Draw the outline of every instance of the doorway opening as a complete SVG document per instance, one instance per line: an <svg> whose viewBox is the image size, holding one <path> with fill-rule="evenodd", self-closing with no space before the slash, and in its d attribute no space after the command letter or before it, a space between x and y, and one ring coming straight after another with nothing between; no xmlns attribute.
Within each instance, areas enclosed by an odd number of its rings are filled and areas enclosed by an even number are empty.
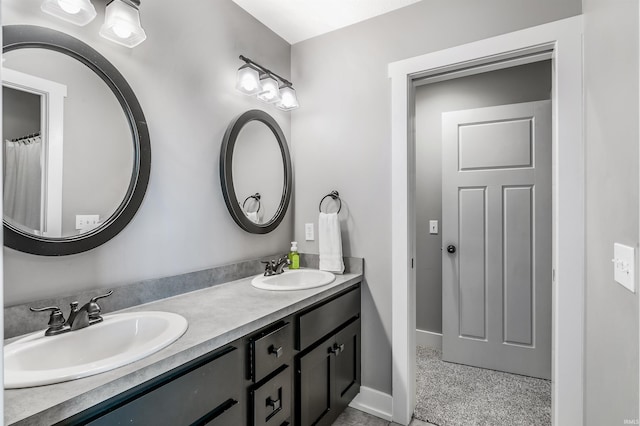
<svg viewBox="0 0 640 426"><path fill-rule="evenodd" d="M415 271L412 266L415 255L415 171L409 160L414 157L413 146L414 98L413 81L427 77L438 78L443 75L455 73L460 76L478 73L482 69L498 69L506 61L550 52L552 64L552 156L554 165L552 179L552 217L554 225L552 237L552 263L553 273L552 296L552 425L583 424L584 266L584 218L584 164L582 78L582 17L579 16L431 53L389 64L389 75L391 79L392 145L392 263L393 298L392 303L392 417L395 422L408 425L415 409L415 361L416 300Z"/></svg>
<svg viewBox="0 0 640 426"><path fill-rule="evenodd" d="M487 423L492 424L550 424L551 398L551 248L551 102L552 90L551 53L504 62L505 68L449 79L444 76L413 80L415 120L416 295L417 389L415 418L437 424Z"/></svg>

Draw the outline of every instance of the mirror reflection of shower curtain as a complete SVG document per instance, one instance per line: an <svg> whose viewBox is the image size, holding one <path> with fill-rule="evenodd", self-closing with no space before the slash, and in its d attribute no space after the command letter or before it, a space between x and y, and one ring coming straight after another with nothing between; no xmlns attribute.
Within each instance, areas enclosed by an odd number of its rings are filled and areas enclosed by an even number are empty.
<svg viewBox="0 0 640 426"><path fill-rule="evenodd" d="M42 144L41 136L14 142L6 140L4 144L4 197L4 213L5 217L29 229L40 230L41 224L41 217L42 165L41 166Z"/></svg>

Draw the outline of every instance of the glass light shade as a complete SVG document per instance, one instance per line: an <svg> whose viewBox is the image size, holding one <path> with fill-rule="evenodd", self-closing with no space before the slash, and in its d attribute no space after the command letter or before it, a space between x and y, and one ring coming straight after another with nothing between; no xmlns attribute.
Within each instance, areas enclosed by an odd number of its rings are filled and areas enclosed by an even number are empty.
<svg viewBox="0 0 640 426"><path fill-rule="evenodd" d="M268 103L272 103L279 102L281 99L279 88L279 84L277 80L269 75L265 73L260 80L262 88L262 91L257 95L258 99Z"/></svg>
<svg viewBox="0 0 640 426"><path fill-rule="evenodd" d="M236 89L243 93L247 95L254 95L259 93L263 91L261 83L258 70L249 64L246 64L239 68L237 75L236 85Z"/></svg>
<svg viewBox="0 0 640 426"><path fill-rule="evenodd" d="M113 0L106 6L105 15L105 21L99 32L102 37L121 45L132 48L143 42L146 38L146 34L140 23L139 12L137 8L121 0Z"/></svg>
<svg viewBox="0 0 640 426"><path fill-rule="evenodd" d="M285 111L294 109L299 107L299 105L296 94L295 89L289 86L281 86L280 89L281 101L276 104L278 108Z"/></svg>
<svg viewBox="0 0 640 426"><path fill-rule="evenodd" d="M41 9L43 12L79 26L84 26L93 20L97 14L95 9L90 0L46 0L41 4Z"/></svg>

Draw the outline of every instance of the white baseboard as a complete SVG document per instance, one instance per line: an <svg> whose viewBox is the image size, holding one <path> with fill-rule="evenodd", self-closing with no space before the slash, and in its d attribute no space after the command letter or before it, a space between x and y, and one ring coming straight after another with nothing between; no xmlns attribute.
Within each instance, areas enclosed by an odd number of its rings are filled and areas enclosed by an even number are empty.
<svg viewBox="0 0 640 426"><path fill-rule="evenodd" d="M391 395L367 387L361 386L360 392L351 402L349 406L353 408L364 412L388 421L392 421L392 406L393 400Z"/></svg>
<svg viewBox="0 0 640 426"><path fill-rule="evenodd" d="M442 334L423 330L416 329L416 345L442 350Z"/></svg>

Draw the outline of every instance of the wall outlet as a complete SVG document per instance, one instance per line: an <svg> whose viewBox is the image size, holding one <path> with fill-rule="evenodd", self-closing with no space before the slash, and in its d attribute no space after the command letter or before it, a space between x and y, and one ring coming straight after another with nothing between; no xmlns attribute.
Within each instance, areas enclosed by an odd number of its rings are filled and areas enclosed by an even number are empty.
<svg viewBox="0 0 640 426"><path fill-rule="evenodd" d="M314 224L312 223L306 223L305 226L305 240L308 241L312 241L315 239L314 236Z"/></svg>
<svg viewBox="0 0 640 426"><path fill-rule="evenodd" d="M99 224L99 215L76 215L76 230L91 229L95 227Z"/></svg>
<svg viewBox="0 0 640 426"><path fill-rule="evenodd" d="M430 234L438 234L438 220L430 220L429 223L429 230Z"/></svg>

